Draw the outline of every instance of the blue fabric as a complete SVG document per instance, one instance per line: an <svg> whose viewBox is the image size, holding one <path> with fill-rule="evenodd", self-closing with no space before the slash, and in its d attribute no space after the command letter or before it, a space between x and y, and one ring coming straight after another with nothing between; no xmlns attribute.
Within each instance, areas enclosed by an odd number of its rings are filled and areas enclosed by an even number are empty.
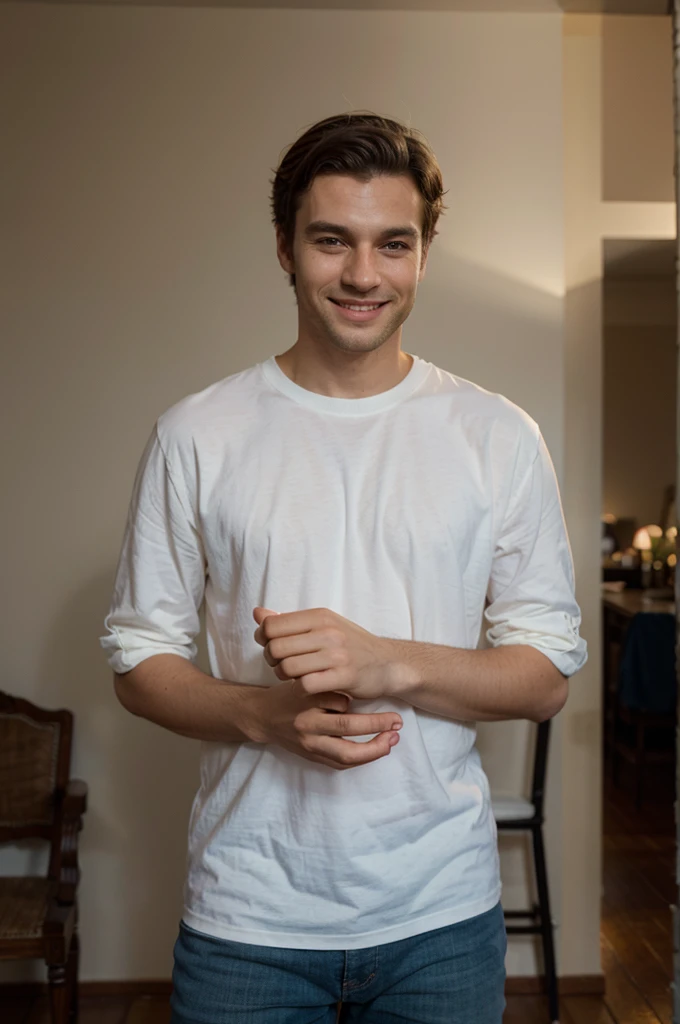
<svg viewBox="0 0 680 1024"><path fill-rule="evenodd" d="M677 703L677 687L675 663L675 640L676 624L674 615L659 613L645 612L634 615L626 634L620 666L619 695L622 703L630 709L660 714L671 713Z"/></svg>
<svg viewBox="0 0 680 1024"><path fill-rule="evenodd" d="M175 943L171 1024L335 1024L337 1002L343 1002L341 1021L369 1024L501 1024L504 1010L505 959L507 940L501 904L478 917L392 943L348 951L276 948L223 940L197 932L181 922L179 937Z"/></svg>

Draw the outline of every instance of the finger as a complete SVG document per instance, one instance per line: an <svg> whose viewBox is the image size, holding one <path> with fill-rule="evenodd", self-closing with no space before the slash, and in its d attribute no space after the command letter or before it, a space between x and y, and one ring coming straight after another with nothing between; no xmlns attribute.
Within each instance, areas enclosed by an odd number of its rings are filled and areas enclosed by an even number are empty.
<svg viewBox="0 0 680 1024"><path fill-rule="evenodd" d="M288 680L292 692L306 703L310 711L318 709L322 711L342 713L348 710L351 699L349 695L333 690L328 690L322 693L310 695L306 692L299 677Z"/></svg>
<svg viewBox="0 0 680 1024"><path fill-rule="evenodd" d="M324 713L310 718L307 728L316 735L323 735L336 737L357 736L395 731L399 730L403 723L399 716L394 713L390 713L360 714L352 714L342 713L330 715Z"/></svg>
<svg viewBox="0 0 680 1024"><path fill-rule="evenodd" d="M274 667L278 664L280 660L273 657L269 649L268 643L264 648L263 652L263 656L265 661L269 666Z"/></svg>
<svg viewBox="0 0 680 1024"><path fill-rule="evenodd" d="M348 654L343 648L324 648L319 650L292 656L287 656L278 659L273 656L270 649L265 649L265 659L272 667L278 665L291 678L324 673L328 670L337 670L345 668L348 663Z"/></svg>
<svg viewBox="0 0 680 1024"><path fill-rule="evenodd" d="M310 633L316 630L332 628L339 617L327 609L309 609L296 612L278 613L276 619L272 619L270 623L263 623L263 633L270 640L276 638Z"/></svg>
<svg viewBox="0 0 680 1024"><path fill-rule="evenodd" d="M342 713L348 710L350 699L347 695L336 692L330 691L325 693L308 697L313 706L325 712Z"/></svg>
<svg viewBox="0 0 680 1024"><path fill-rule="evenodd" d="M253 611L253 616L256 622L259 622L258 628L254 632L254 638L257 643L265 647L268 642L262 627L265 619L269 616L277 616L281 613L258 605Z"/></svg>
<svg viewBox="0 0 680 1024"><path fill-rule="evenodd" d="M325 691L333 690L336 692L341 692L338 688L343 682L347 684L347 673L333 668L329 668L323 671L309 674L303 673L296 677L300 679L304 692L311 696L316 695L321 696Z"/></svg>
<svg viewBox="0 0 680 1024"><path fill-rule="evenodd" d="M316 736L309 739L307 749L312 754L319 754L343 767L352 767L372 762L390 754L392 747L398 743L399 737L397 733L383 733L369 741L357 743L349 740L326 736Z"/></svg>

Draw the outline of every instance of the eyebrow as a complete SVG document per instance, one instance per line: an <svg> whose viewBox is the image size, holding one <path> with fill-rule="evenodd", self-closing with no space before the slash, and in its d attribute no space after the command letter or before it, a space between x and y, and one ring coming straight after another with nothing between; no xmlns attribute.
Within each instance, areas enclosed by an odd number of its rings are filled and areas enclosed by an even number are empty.
<svg viewBox="0 0 680 1024"><path fill-rule="evenodd" d="M351 231L344 226L323 221L313 221L305 229L304 234L308 236L320 233L326 233L334 235L351 236ZM380 233L379 239L392 238L396 236L405 237L415 240L419 238L419 232L411 225L390 227Z"/></svg>

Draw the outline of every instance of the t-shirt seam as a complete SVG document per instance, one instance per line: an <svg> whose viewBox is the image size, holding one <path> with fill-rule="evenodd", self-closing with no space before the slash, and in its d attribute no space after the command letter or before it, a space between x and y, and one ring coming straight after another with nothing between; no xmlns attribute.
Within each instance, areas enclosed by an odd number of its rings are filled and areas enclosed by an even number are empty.
<svg viewBox="0 0 680 1024"><path fill-rule="evenodd" d="M169 458L161 440L158 422L157 420L154 428L157 441L163 457L170 482L176 497L190 525L195 528L190 515L180 494L176 483L174 477Z"/></svg>
<svg viewBox="0 0 680 1024"><path fill-rule="evenodd" d="M408 393L391 403L373 411L353 412L318 408L314 406L313 401L309 404L298 400L277 384L276 379L271 379L266 369L266 361L259 364L262 377L271 388L298 407L305 409L309 412L322 416L336 416L347 419L368 416L375 416L389 411L405 403L415 396L428 379L431 372L430 365L419 383ZM322 398L331 396L317 395ZM311 391L312 395L317 394Z"/></svg>
<svg viewBox="0 0 680 1024"><path fill-rule="evenodd" d="M533 473L539 458L541 439L540 430L537 429L534 440L535 450L531 461L524 473L519 483L515 487L515 479L522 446L519 445L510 483L508 490L508 498L502 515L499 519L498 532L495 538L494 552L505 528L508 519L513 512L519 500L519 496L526 481Z"/></svg>

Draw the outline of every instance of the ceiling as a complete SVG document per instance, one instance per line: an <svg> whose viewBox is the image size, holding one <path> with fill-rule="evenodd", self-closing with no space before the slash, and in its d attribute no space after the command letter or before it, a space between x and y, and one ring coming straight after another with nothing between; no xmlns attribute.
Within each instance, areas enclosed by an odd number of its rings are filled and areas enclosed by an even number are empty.
<svg viewBox="0 0 680 1024"><path fill-rule="evenodd" d="M670 13L673 0L79 0L85 3L117 4L202 7L273 8L371 10L462 11L474 12L541 13L604 13L662 15Z"/></svg>

